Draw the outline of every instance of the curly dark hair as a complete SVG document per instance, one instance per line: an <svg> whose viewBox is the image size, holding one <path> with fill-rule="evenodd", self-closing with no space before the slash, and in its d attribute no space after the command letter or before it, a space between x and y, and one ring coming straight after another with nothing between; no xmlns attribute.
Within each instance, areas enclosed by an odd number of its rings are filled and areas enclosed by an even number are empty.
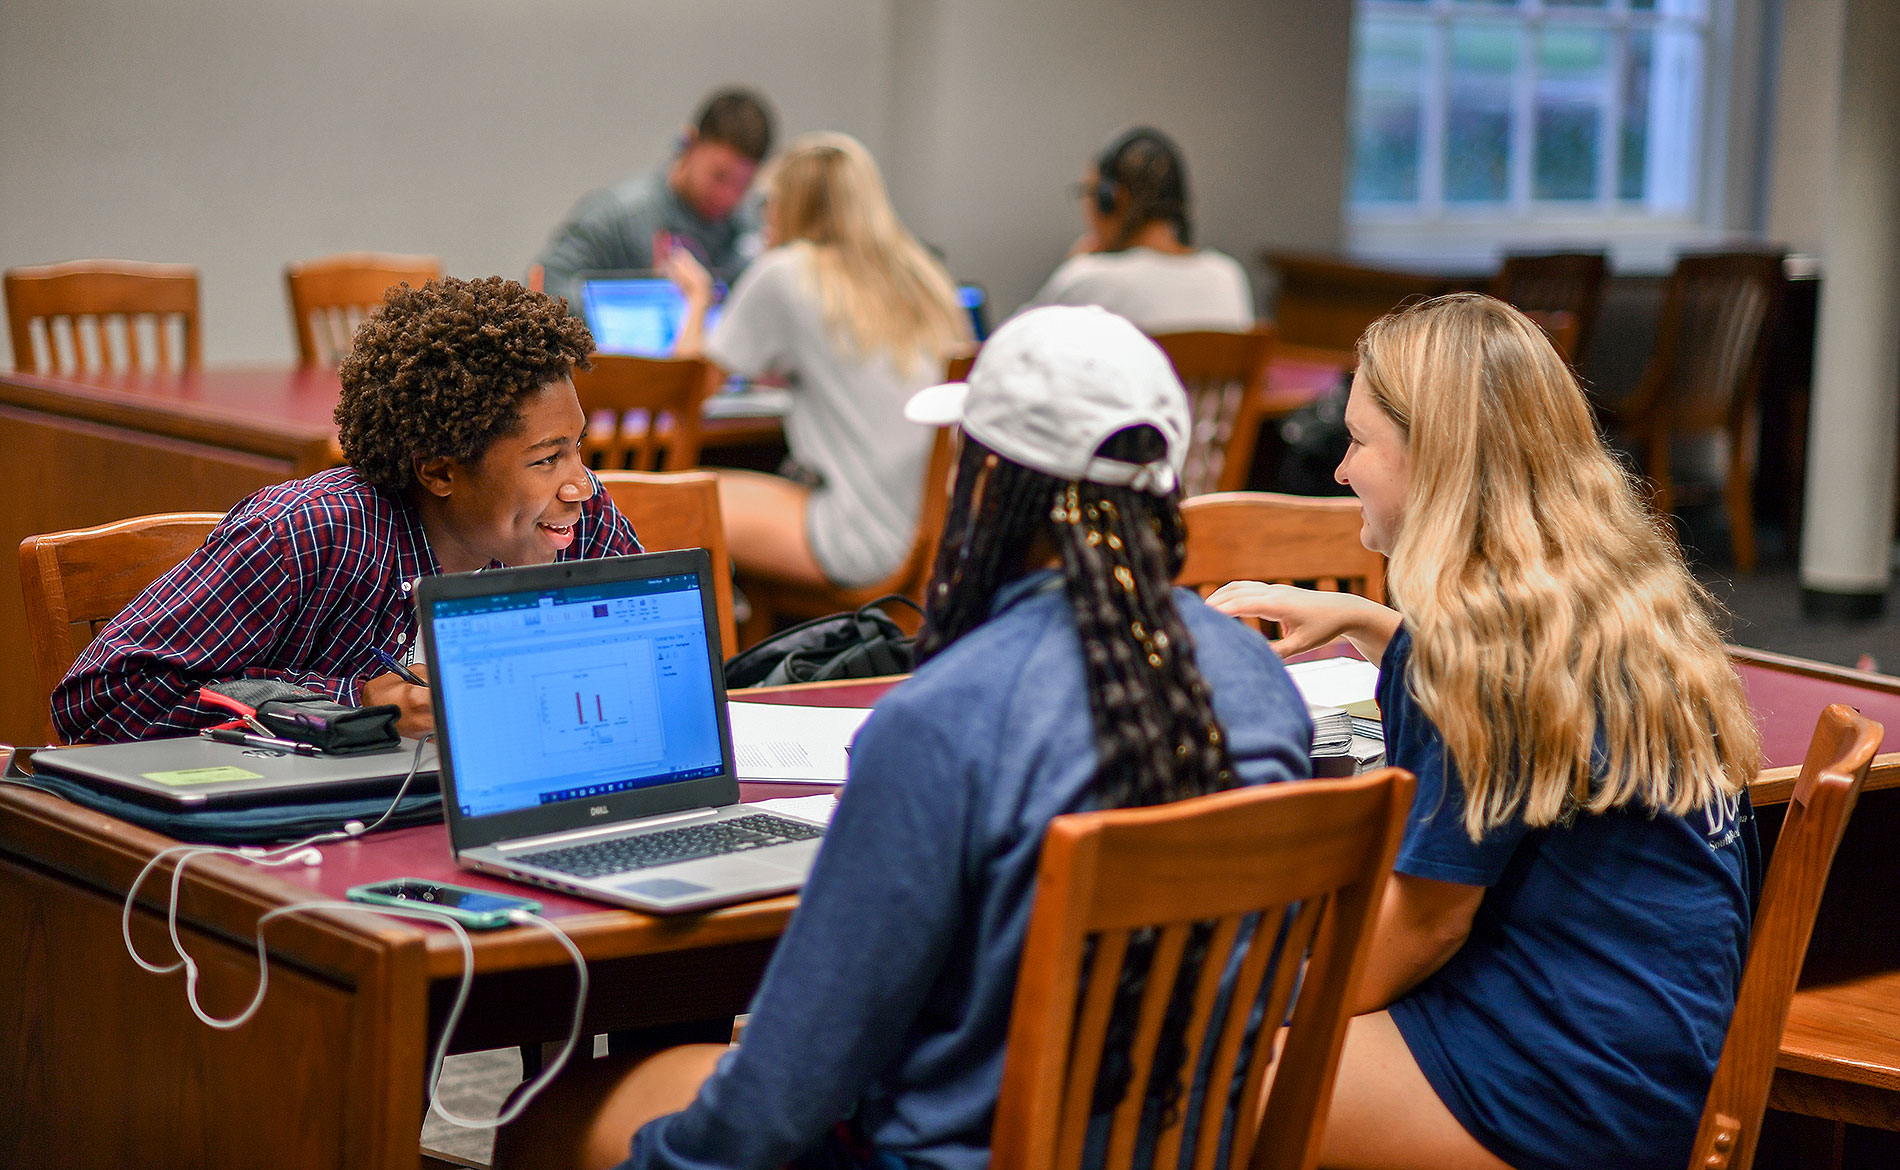
<svg viewBox="0 0 1900 1170"><path fill-rule="evenodd" d="M414 483L414 457L450 456L465 464L478 460L497 437L514 432L522 401L549 383L588 367L594 339L583 321L567 315L564 303L498 276L469 280L445 277L414 289L405 283L389 290L379 308L356 331L352 352L339 365L343 391L335 413L343 455L370 483L399 494Z"/></svg>

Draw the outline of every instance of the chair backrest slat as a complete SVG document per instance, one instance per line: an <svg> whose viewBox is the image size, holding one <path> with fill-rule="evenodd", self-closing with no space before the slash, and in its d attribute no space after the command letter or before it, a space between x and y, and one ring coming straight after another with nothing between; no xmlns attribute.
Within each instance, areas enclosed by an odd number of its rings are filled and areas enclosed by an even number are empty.
<svg viewBox="0 0 1900 1170"><path fill-rule="evenodd" d="M1070 1077L1066 1088L1056 1166L1075 1166L1081 1163L1092 1102L1120 973L1126 959L1128 938L1124 932L1102 938L1095 949L1090 976L1084 988L1070 1060Z"/></svg>
<svg viewBox="0 0 1900 1170"><path fill-rule="evenodd" d="M1183 1050L1190 1053L1201 1052L1206 1044L1221 983L1216 962L1204 962L1183 1036ZM1225 956L1233 952L1241 928L1243 915L1227 915L1216 921L1205 952L1210 956ZM1178 1162L1181 1145L1187 1126L1169 1127L1156 1148L1154 1164L1158 1166L1175 1166ZM1211 1157L1212 1153L1197 1143L1195 1164L1200 1165L1204 1157ZM1244 974L1236 981L1243 984L1247 981ZM1215 1067L1223 1067L1217 1054ZM1208 1140L1204 1128L1201 1141Z"/></svg>

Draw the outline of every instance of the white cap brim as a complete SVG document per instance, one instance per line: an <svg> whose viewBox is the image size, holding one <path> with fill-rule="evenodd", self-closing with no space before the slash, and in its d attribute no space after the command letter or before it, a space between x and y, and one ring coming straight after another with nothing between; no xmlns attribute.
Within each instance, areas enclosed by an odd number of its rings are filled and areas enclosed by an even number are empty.
<svg viewBox="0 0 1900 1170"><path fill-rule="evenodd" d="M916 392L907 402L904 413L909 421L925 425L942 426L960 423L970 388L968 382L950 382L927 387Z"/></svg>

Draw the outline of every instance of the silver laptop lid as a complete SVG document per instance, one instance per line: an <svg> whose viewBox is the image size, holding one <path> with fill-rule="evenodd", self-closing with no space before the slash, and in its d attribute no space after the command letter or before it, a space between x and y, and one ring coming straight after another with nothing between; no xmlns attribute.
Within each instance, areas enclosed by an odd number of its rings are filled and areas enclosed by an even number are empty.
<svg viewBox="0 0 1900 1170"><path fill-rule="evenodd" d="M447 823L454 851L738 801L708 554L698 549L424 578L415 597L429 662Z"/></svg>

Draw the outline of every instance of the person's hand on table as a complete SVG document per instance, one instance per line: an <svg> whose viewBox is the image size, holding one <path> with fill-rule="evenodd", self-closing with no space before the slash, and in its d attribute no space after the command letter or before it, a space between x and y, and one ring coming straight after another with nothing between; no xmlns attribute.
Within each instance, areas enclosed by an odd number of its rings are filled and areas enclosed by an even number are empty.
<svg viewBox="0 0 1900 1170"><path fill-rule="evenodd" d="M1378 662L1401 621L1396 611L1355 594L1314 591L1285 585L1240 580L1223 586L1207 598L1208 605L1231 616L1264 619L1278 623L1282 635L1271 644L1283 658L1315 649L1342 637L1349 639L1370 662Z"/></svg>
<svg viewBox="0 0 1900 1170"><path fill-rule="evenodd" d="M429 689L410 683L391 672L368 679L361 687L361 700L364 706L395 705L401 710L395 729L402 735L417 739L434 731L433 713ZM426 680L428 676L428 665L419 663L411 666L412 672Z"/></svg>

